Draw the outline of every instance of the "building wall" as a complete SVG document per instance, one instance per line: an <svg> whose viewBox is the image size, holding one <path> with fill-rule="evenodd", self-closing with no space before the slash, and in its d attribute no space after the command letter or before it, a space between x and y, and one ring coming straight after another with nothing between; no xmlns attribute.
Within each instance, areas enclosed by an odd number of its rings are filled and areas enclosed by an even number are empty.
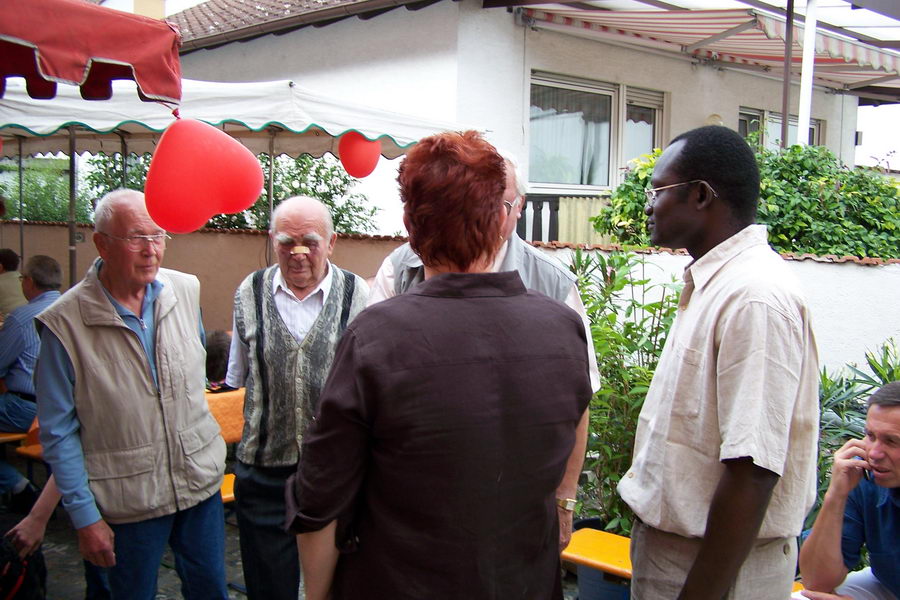
<svg viewBox="0 0 900 600"><path fill-rule="evenodd" d="M184 235L173 235L167 246L163 266L197 275L201 283L201 302L204 324L208 330L231 329L233 293L246 275L267 265L266 249L269 242L265 232L243 232L206 230ZM402 242L394 239L358 236L350 237L341 236L337 242L332 259L335 264L367 278L374 276L384 257ZM38 254L48 255L59 261L63 269L64 290L68 288L69 276L68 232L66 224L29 224L24 227L24 254L26 258ZM76 245L76 281L81 279L97 256L92 240L92 227L80 226L78 230L85 240ZM0 228L0 245L19 251L19 226L4 221Z"/></svg>
<svg viewBox="0 0 900 600"><path fill-rule="evenodd" d="M224 81L290 79L317 92L417 116L455 122L487 131L492 142L510 150L527 162L529 81L532 69L668 92L671 98L664 140L705 123L710 115L719 114L726 126L737 128L739 106L781 112L781 80L745 72L693 65L689 59L671 58L594 40L516 25L513 14L503 8L483 9L477 0L444 1L413 12L402 7L367 20L352 17L321 28L307 27L279 36L271 35L187 54L181 58L184 77ZM846 162L853 163L857 99L814 91L812 117L825 120L824 143ZM791 98L794 106L799 95L799 86L792 86Z"/></svg>
<svg viewBox="0 0 900 600"><path fill-rule="evenodd" d="M807 298L819 351L820 364L828 367L830 372L843 368L848 363L865 364L865 351L873 351L891 337L900 345L900 311L895 310L896 298L900 296L900 263L864 266L854 262L836 263L808 260L789 260L788 265L798 278ZM681 275L691 259L687 254L654 253L645 255L647 265L642 275L657 283L681 281ZM547 250L561 261L568 263L571 259L571 251L567 249Z"/></svg>
<svg viewBox="0 0 900 600"><path fill-rule="evenodd" d="M891 336L900 344L900 311L896 310L896 301L900 294L900 264L865 266L854 263L826 263L810 260L792 261L788 263L799 278L807 295L812 313L821 363L832 371L852 362L863 364L865 351L874 350ZM169 268L196 274L201 282L201 302L205 327L209 330L230 329L233 293L240 281L249 273L266 265L266 235L259 232L226 232L203 231L185 235L176 235L167 248L164 265ZM397 239L358 236L339 238L333 257L334 263L367 278L374 275L382 261L401 241ZM26 225L25 230L25 257L44 253L59 260L64 270L64 282L68 282L67 228L63 225ZM647 254L648 265L644 275L658 282L666 282L680 275L690 259L687 255ZM97 255L90 240L90 228L79 228L87 240L77 245L79 279ZM19 232L17 224L4 223L0 228L0 245L18 250ZM547 250L567 265L572 254L569 249Z"/></svg>

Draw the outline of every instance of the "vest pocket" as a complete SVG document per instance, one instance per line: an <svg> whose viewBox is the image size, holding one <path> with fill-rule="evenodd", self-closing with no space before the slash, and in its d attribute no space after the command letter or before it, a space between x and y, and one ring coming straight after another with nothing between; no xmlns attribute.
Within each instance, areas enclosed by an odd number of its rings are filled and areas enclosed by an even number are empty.
<svg viewBox="0 0 900 600"><path fill-rule="evenodd" d="M89 479L90 488L95 498L96 503L103 517L112 520L134 520L158 507L158 488L153 476L154 468L153 446L149 444L135 448L121 449L99 452L85 453L84 459Z"/></svg>
<svg viewBox="0 0 900 600"><path fill-rule="evenodd" d="M178 433L185 460L185 477L188 489L195 490L204 490L221 481L224 473L226 452L224 440L221 438L219 424L209 416L197 424Z"/></svg>

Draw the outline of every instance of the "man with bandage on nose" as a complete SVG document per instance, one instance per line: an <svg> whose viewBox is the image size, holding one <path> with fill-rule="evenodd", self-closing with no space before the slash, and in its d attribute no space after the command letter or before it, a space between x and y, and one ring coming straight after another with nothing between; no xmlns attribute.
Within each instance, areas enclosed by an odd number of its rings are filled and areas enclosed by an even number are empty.
<svg viewBox="0 0 900 600"><path fill-rule="evenodd" d="M235 293L233 333L226 384L235 388L246 386L243 436L237 450L235 493L243 568L250 600L297 600L300 579L299 564L295 535L284 532L284 483L296 469L300 442L317 405L319 393L330 368L336 345L347 325L365 306L369 290L363 278L335 266L329 260L337 239L327 207L316 199L295 196L280 203L272 214L270 236L278 264L248 275Z"/></svg>

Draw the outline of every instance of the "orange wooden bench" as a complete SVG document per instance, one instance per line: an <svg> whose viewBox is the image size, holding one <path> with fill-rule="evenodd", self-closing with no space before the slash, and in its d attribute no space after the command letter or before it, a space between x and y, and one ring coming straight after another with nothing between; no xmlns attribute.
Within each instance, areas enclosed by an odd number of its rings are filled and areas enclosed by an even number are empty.
<svg viewBox="0 0 900 600"><path fill-rule="evenodd" d="M206 398L211 413L219 424L223 438L228 445L240 441L244 422L243 418L244 388L236 390L218 393L206 393ZM21 446L16 448L16 452L28 460L28 477L32 479L32 462L43 462L42 448L39 439L39 428L36 420L27 434L20 434L24 441ZM234 475L230 473L225 475L221 488L221 492L224 504L234 501Z"/></svg>
<svg viewBox="0 0 900 600"><path fill-rule="evenodd" d="M630 538L604 531L594 529L584 528L573 532L569 545L562 552L562 560L571 562L577 565L586 566L623 579L630 580L632 576L632 566L630 558ZM802 591L803 587L800 582L795 582L792 592Z"/></svg>

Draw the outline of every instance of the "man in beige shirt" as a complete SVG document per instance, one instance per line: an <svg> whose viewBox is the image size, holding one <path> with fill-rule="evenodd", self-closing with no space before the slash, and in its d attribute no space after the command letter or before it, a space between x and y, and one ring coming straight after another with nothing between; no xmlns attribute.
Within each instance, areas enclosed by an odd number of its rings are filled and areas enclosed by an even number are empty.
<svg viewBox="0 0 900 600"><path fill-rule="evenodd" d="M639 419L632 465L617 488L637 516L632 534L633 599L705 599L776 600L789 597L796 564L796 538L815 496L818 419L818 371L816 347L804 298L788 266L767 244L765 226L754 224L760 179L753 152L738 134L724 127L709 126L677 136L656 163L646 209L653 244L686 249L694 260L686 270L679 308Z"/></svg>

